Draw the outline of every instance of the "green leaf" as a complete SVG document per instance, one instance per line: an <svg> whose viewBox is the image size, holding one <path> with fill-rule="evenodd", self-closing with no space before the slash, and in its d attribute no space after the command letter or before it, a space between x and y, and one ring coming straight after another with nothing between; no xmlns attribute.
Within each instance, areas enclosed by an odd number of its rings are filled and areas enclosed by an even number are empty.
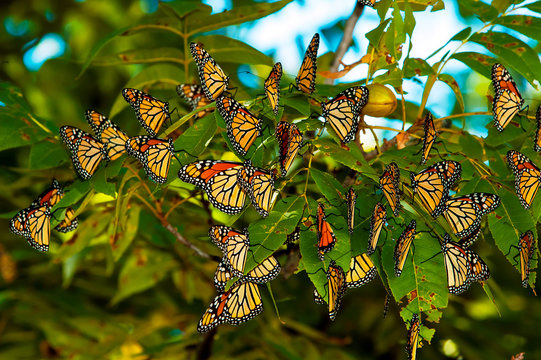
<svg viewBox="0 0 541 360"><path fill-rule="evenodd" d="M541 40L541 18L537 17L522 15L509 15L507 16L499 17L493 22L496 24L502 25L517 31L529 37L539 41Z"/></svg>
<svg viewBox="0 0 541 360"><path fill-rule="evenodd" d="M374 78L373 81L375 83L388 84L396 88L398 88L402 86L403 78L403 74L401 69L397 68L393 68L385 73Z"/></svg>
<svg viewBox="0 0 541 360"><path fill-rule="evenodd" d="M407 2L404 7L405 12L404 23L404 28L407 34L409 34L411 40L416 23L411 5Z"/></svg>
<svg viewBox="0 0 541 360"><path fill-rule="evenodd" d="M492 0L491 5L492 6L497 9L499 13L503 13L514 3L513 0ZM496 22L498 19L497 17Z"/></svg>
<svg viewBox="0 0 541 360"><path fill-rule="evenodd" d="M194 124L187 129L183 134L179 136L175 142L175 150L184 150L193 155L199 155L206 149L207 145L213 137L217 128L216 122L213 114L209 114L201 119L196 120Z"/></svg>
<svg viewBox="0 0 541 360"><path fill-rule="evenodd" d="M247 44L241 41L222 35L208 35L206 36L198 37L197 41L203 43L206 51L219 63L250 64L258 65L263 64L272 67L274 63L273 59Z"/></svg>
<svg viewBox="0 0 541 360"><path fill-rule="evenodd" d="M128 83L124 86L139 89L141 89L150 85L160 84L161 83L170 85L169 87L174 88L179 84L184 77L184 73L182 69L177 66L170 64L157 64L145 68L138 74L128 81ZM122 95L120 91L111 109L109 117L112 118L125 108L129 106Z"/></svg>
<svg viewBox="0 0 541 360"><path fill-rule="evenodd" d="M0 82L0 98L4 105L0 105L0 151L8 149L31 145L45 138L58 134L58 129L54 127L49 127L49 124L32 113L30 107L26 101L20 89L7 82Z"/></svg>
<svg viewBox="0 0 541 360"><path fill-rule="evenodd" d="M450 41L461 41L465 40L470 36L472 28L470 27L468 27L460 31L451 38Z"/></svg>
<svg viewBox="0 0 541 360"><path fill-rule="evenodd" d="M281 96L281 103L285 106L292 108L296 110L301 114L305 116L310 116L310 105L309 101L306 96L298 94L291 95Z"/></svg>
<svg viewBox="0 0 541 360"><path fill-rule="evenodd" d="M29 161L29 169L44 169L56 167L68 161L68 157L64 146L57 142L43 141L33 145L30 150Z"/></svg>
<svg viewBox="0 0 541 360"><path fill-rule="evenodd" d="M403 70L405 78L411 78L417 76L421 76L430 75L434 74L434 70L424 59L418 58L407 58L404 62Z"/></svg>
<svg viewBox="0 0 541 360"><path fill-rule="evenodd" d="M460 9L464 16L470 16L474 15L480 18L484 22L488 22L497 17L498 15L498 10L490 5L487 4L479 0L458 0L458 4Z"/></svg>
<svg viewBox="0 0 541 360"><path fill-rule="evenodd" d="M407 6L411 6L412 10L416 12L425 11L427 7L432 6L432 11L440 10L444 9L444 0L416 0L412 1L408 0L397 0L396 3L400 10L404 10Z"/></svg>
<svg viewBox="0 0 541 360"><path fill-rule="evenodd" d="M170 62L182 64L184 63L184 53L177 48L165 47L155 48L149 49L145 48L141 48L123 51L114 55L108 55L96 58L94 61L94 65L101 66L113 66L133 64L155 63L160 62ZM191 57L187 60L191 61Z"/></svg>
<svg viewBox="0 0 541 360"><path fill-rule="evenodd" d="M458 103L461 112L464 112L464 100L461 91L457 82L451 75L445 74L439 74L438 79L439 80L445 83L451 88L454 93Z"/></svg>
<svg viewBox="0 0 541 360"><path fill-rule="evenodd" d="M535 11L533 12L541 13L541 1L537 1L526 5L523 5L530 10Z"/></svg>
<svg viewBox="0 0 541 360"><path fill-rule="evenodd" d="M133 241L139 228L139 218L141 211L141 207L132 205L127 212L127 216L122 216L120 224L116 229L116 233L112 232L109 232L111 237L111 242L110 240L114 261L118 261L122 255Z"/></svg>
<svg viewBox="0 0 541 360"><path fill-rule="evenodd" d="M450 57L462 62L467 66L475 71L489 79L491 79L491 69L493 64L498 61L493 58L489 56L474 52L460 52L462 53L457 53Z"/></svg>
<svg viewBox="0 0 541 360"><path fill-rule="evenodd" d="M314 168L310 168L310 174L312 178L318 187L322 194L328 201L330 205L331 203L334 207L344 203L344 198L345 190L339 182L333 176L321 171Z"/></svg>
<svg viewBox="0 0 541 360"><path fill-rule="evenodd" d="M494 126L494 121L490 121L486 126L488 130L488 134L486 138L485 137L485 142L487 145L495 147L513 141L526 135L522 129L521 129L518 116L516 116L507 126L503 132L499 132Z"/></svg>
<svg viewBox="0 0 541 360"><path fill-rule="evenodd" d="M114 197L115 197L116 188L114 183L108 182L106 175L106 171L100 169L100 170L95 173L93 177L94 189L95 189L97 193L102 193L109 196Z"/></svg>
<svg viewBox="0 0 541 360"><path fill-rule="evenodd" d="M327 138L320 138L311 142L318 150L331 157L338 162L358 172L371 171L369 164L365 160L364 156L359 148L355 143L351 143L343 147L339 145Z"/></svg>
<svg viewBox="0 0 541 360"><path fill-rule="evenodd" d="M187 23L188 35L193 35L198 33L209 32L215 30L221 29L227 26L236 25L262 18L278 11L291 2L293 0L282 0L272 3L260 2L252 3L245 5L235 6L232 10L226 11L208 16L208 14L203 12L197 12L187 18Z"/></svg>
<svg viewBox="0 0 541 360"><path fill-rule="evenodd" d="M389 18L379 24L377 27L365 34L365 37L369 40L370 44L371 45L375 48L378 48L380 42L383 36L384 32L385 29L391 20L391 18Z"/></svg>
<svg viewBox="0 0 541 360"><path fill-rule="evenodd" d="M251 247L253 251L251 256L248 257L245 267L245 273L251 271L256 265L269 256L276 250L283 245L286 239L287 235L293 231L299 222L303 213L304 201L304 197L289 197L276 202L272 210L266 218L260 220L250 224L249 229Z"/></svg>
<svg viewBox="0 0 541 360"><path fill-rule="evenodd" d="M473 34L470 40L483 46L503 60L503 62L525 77L535 89L537 87L536 80L541 78L541 65L538 54L528 45L522 41L508 34L499 32L487 32L489 33Z"/></svg>
<svg viewBox="0 0 541 360"><path fill-rule="evenodd" d="M114 305L127 298L135 294L153 287L167 275L169 271L178 266L177 262L173 260L172 255L161 251L140 248L133 252L127 259L125 264L120 272L118 282L118 290L111 300L111 304Z"/></svg>

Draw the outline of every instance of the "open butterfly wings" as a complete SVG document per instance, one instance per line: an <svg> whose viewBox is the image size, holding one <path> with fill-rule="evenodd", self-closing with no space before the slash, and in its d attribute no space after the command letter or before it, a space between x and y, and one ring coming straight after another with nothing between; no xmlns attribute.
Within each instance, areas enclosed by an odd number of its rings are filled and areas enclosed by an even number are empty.
<svg viewBox="0 0 541 360"><path fill-rule="evenodd" d="M156 137L163 123L169 119L169 110L168 103L157 99L139 90L130 88L124 88L122 92L125 99L134 110L141 126L150 134L148 135Z"/></svg>
<svg viewBox="0 0 541 360"><path fill-rule="evenodd" d="M120 157L126 150L126 143L129 139L126 133L113 123L105 116L93 110L87 110L85 116L92 129L98 138L107 148L107 159L112 161Z"/></svg>
<svg viewBox="0 0 541 360"><path fill-rule="evenodd" d="M357 130L360 112L367 102L369 93L367 88L362 86L357 86L345 90L328 102L321 104L322 110L322 115L331 126L340 139L342 143L347 143L353 140Z"/></svg>
<svg viewBox="0 0 541 360"><path fill-rule="evenodd" d="M445 205L444 216L449 224L455 235L459 237L465 237L477 231L479 227L483 216L495 210L500 204L501 200L497 195L485 193L472 193L472 194L454 197L446 201Z"/></svg>
<svg viewBox="0 0 541 360"><path fill-rule="evenodd" d="M410 248L415 236L416 232L416 221L412 219L410 223L402 233L396 243L394 252L394 256L395 266L394 268L395 274L398 278L401 274Z"/></svg>
<svg viewBox="0 0 541 360"><path fill-rule="evenodd" d="M507 154L507 161L515 176L515 189L518 197L522 205L525 209L529 209L536 195L541 183L541 170L527 157L518 151L510 150Z"/></svg>
<svg viewBox="0 0 541 360"><path fill-rule="evenodd" d="M203 91L209 101L215 101L223 92L227 90L228 86L229 77L227 77L222 69L202 46L200 43L191 43L190 46L191 53L196 63Z"/></svg>
<svg viewBox="0 0 541 360"><path fill-rule="evenodd" d="M181 84L176 87L177 94L183 98L191 107L192 111L203 107L211 103L213 101L208 100L201 86L196 84ZM206 109L198 112L196 117L201 118L213 111L213 109Z"/></svg>
<svg viewBox="0 0 541 360"><path fill-rule="evenodd" d="M323 262L325 254L333 249L336 242L336 238L334 233L330 225L326 220L323 203L318 203L317 214L317 226L318 248L318 258Z"/></svg>
<svg viewBox="0 0 541 360"><path fill-rule="evenodd" d="M530 230L520 236L519 241L519 252L520 258L521 280L522 286L527 289L529 279L529 275L531 270L531 262L533 258L535 250L535 245L533 232Z"/></svg>
<svg viewBox="0 0 541 360"><path fill-rule="evenodd" d="M367 253L369 255L373 254L375 251L380 234L382 229L386 222L387 213L385 206L378 202L375 206L374 211L371 218L369 238L368 240Z"/></svg>
<svg viewBox="0 0 541 360"><path fill-rule="evenodd" d="M270 104L273 111L276 116L278 114L280 97L280 82L282 75L282 66L280 62L277 62L273 67L268 77L264 83L265 92Z"/></svg>
<svg viewBox="0 0 541 360"><path fill-rule="evenodd" d="M450 293L458 295L467 290L472 282L479 281L486 281L490 276L490 272L487 266L479 256L470 249L466 249L459 244L450 240L450 236L446 233L442 247L442 252L444 256L444 262L446 270L448 283L448 288Z"/></svg>
<svg viewBox="0 0 541 360"><path fill-rule="evenodd" d="M413 192L413 196L417 195L420 199L422 204L429 213L434 217L440 216L445 207L445 202L448 198L449 190L460 177L461 173L461 166L459 162L446 160L435 164L416 174L411 173L411 185Z"/></svg>
<svg viewBox="0 0 541 360"><path fill-rule="evenodd" d="M498 131L502 132L516 114L520 111L524 103L524 100L520 94L513 79L508 71L501 64L495 63L492 68L492 82L494 87L495 93L492 106L493 106L494 124Z"/></svg>
<svg viewBox="0 0 541 360"><path fill-rule="evenodd" d="M379 181L381 190L382 190L393 212L394 216L398 216L400 208L400 188L399 190L400 173L399 169L396 163L392 162L385 168L384 172L380 177Z"/></svg>
<svg viewBox="0 0 541 360"><path fill-rule="evenodd" d="M102 159L107 159L107 151L106 146L87 133L77 128L70 126L62 126L60 129L60 134L62 139L67 146L71 153L74 166L78 175L84 180L90 179L96 170Z"/></svg>
<svg viewBox="0 0 541 360"><path fill-rule="evenodd" d="M317 66L317 56L320 38L317 32L313 37L307 49L302 63L297 76L295 80L298 89L303 92L310 94L315 90L315 85Z"/></svg>
<svg viewBox="0 0 541 360"><path fill-rule="evenodd" d="M423 141L422 154L421 165L425 164L428 158L431 149L435 141L437 134L434 124L432 115L429 111L425 116L424 127L424 136Z"/></svg>
<svg viewBox="0 0 541 360"><path fill-rule="evenodd" d="M261 133L261 120L256 117L252 114L243 106L235 100L225 96L223 96L216 99L216 107L225 121L227 126L227 131L228 137L236 152L243 156L245 155L256 139Z"/></svg>
<svg viewBox="0 0 541 360"><path fill-rule="evenodd" d="M149 136L142 135L130 138L126 143L126 149L129 154L139 160L142 164L148 176L157 183L162 184L166 182L167 180L170 162L174 152L173 140L170 138L167 140L149 137Z"/></svg>
<svg viewBox="0 0 541 360"><path fill-rule="evenodd" d="M303 136L296 125L281 120L277 125L275 132L275 135L279 144L279 157L282 177L285 177L302 145Z"/></svg>

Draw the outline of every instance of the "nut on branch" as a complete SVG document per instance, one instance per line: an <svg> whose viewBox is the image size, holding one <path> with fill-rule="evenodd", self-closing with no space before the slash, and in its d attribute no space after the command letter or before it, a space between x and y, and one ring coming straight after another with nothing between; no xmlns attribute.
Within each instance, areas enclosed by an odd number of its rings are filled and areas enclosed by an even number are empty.
<svg viewBox="0 0 541 360"><path fill-rule="evenodd" d="M384 85L377 83L366 85L369 91L369 96L367 104L362 108L361 114L362 114L374 117L384 117L390 115L396 108L397 104L397 100L395 95L389 88Z"/></svg>

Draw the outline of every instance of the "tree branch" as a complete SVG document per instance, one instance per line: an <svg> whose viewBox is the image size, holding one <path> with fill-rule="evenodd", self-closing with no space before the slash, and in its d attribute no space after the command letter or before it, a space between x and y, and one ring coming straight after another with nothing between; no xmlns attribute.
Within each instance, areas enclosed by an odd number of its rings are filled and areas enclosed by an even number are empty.
<svg viewBox="0 0 541 360"><path fill-rule="evenodd" d="M164 222L164 227L171 233L175 236L176 240L187 247L191 249L195 252L200 256L206 259L214 259L212 256L206 253L187 240L184 236L180 234L176 228L169 223L168 222Z"/></svg>

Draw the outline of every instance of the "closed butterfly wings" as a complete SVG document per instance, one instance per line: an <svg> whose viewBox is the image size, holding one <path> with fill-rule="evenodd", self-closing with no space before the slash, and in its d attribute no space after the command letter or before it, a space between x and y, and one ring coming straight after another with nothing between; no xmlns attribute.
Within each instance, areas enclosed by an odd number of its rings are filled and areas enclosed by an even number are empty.
<svg viewBox="0 0 541 360"><path fill-rule="evenodd" d="M336 238L334 233L329 223L327 222L324 210L324 205L318 202L317 215L317 226L318 248L318 256L321 261L325 260L324 259L325 253L331 251L334 247L336 242Z"/></svg>
<svg viewBox="0 0 541 360"><path fill-rule="evenodd" d="M25 237L30 245L35 249L41 252L47 252L49 247L50 227L50 219L51 215L48 205L40 205L36 207L32 207L19 211L10 221L10 229L14 234Z"/></svg>
<svg viewBox="0 0 541 360"><path fill-rule="evenodd" d="M162 184L167 181L168 174L171 158L174 152L173 140L170 138L166 140L143 135L130 138L126 143L126 149L128 154L138 159L142 164L148 176L157 183Z"/></svg>
<svg viewBox="0 0 541 360"><path fill-rule="evenodd" d="M520 236L518 249L519 247L520 262L521 278L521 282L524 288L528 287L529 276L531 269L531 262L533 258L535 250L535 243L533 234L534 233L530 230Z"/></svg>
<svg viewBox="0 0 541 360"><path fill-rule="evenodd" d="M385 168L384 172L380 177L379 181L381 190L382 190L393 212L394 216L398 216L400 208L400 191L399 187L400 175L400 171L396 163L392 162Z"/></svg>
<svg viewBox="0 0 541 360"><path fill-rule="evenodd" d="M522 205L525 209L529 209L539 189L541 182L541 170L527 157L518 151L510 150L507 154L507 161L515 176L515 189L518 197Z"/></svg>
<svg viewBox="0 0 541 360"><path fill-rule="evenodd" d="M494 87L495 93L492 106L494 118L494 125L499 132L503 131L508 124L521 109L524 103L524 100L519 92L517 87L513 79L507 70L501 64L495 63L492 68L492 82Z"/></svg>
<svg viewBox="0 0 541 360"><path fill-rule="evenodd" d="M277 62L273 67L268 77L264 83L265 92L270 104L273 111L276 116L279 110L280 92L280 82L282 75L282 66L280 62Z"/></svg>
<svg viewBox="0 0 541 360"><path fill-rule="evenodd" d="M216 99L216 107L225 121L227 126L227 131L228 137L236 152L243 156L246 155L247 152L261 132L261 120L256 117L252 114L243 106L232 98L223 96Z"/></svg>
<svg viewBox="0 0 541 360"><path fill-rule="evenodd" d="M329 317L331 321L334 321L338 312L340 308L342 298L345 291L347 287L346 282L346 276L342 268L333 261L331 262L326 273L327 275L327 279L328 301L327 300ZM321 304L325 303L323 299L316 289L314 291L314 298L317 304Z"/></svg>
<svg viewBox="0 0 541 360"><path fill-rule="evenodd" d="M107 148L107 156L108 160L115 160L121 156L126 150L126 143L129 138L124 131L123 131L116 125L103 115L93 110L88 110L86 113L86 118L92 129L98 138Z"/></svg>
<svg viewBox="0 0 541 360"><path fill-rule="evenodd" d="M483 216L495 210L500 205L501 199L496 195L485 193L473 193L471 194L454 197L445 202L444 216L449 224L455 235L459 237L466 237L478 230Z"/></svg>
<svg viewBox="0 0 541 360"><path fill-rule="evenodd" d="M416 233L416 221L412 219L410 223L402 233L396 243L394 252L395 268L394 266L395 276L399 277L401 274L405 264L405 262Z"/></svg>
<svg viewBox="0 0 541 360"><path fill-rule="evenodd" d="M539 152L541 151L541 105L539 105L537 110L536 113L536 122L537 126L535 135L534 144L534 151Z"/></svg>
<svg viewBox="0 0 541 360"><path fill-rule="evenodd" d="M370 255L374 253L376 248L379 237L382 229L386 222L386 218L387 214L385 206L378 202L375 206L371 219L369 236L367 250L367 254Z"/></svg>
<svg viewBox="0 0 541 360"><path fill-rule="evenodd" d="M163 123L169 119L169 110L168 103L153 97L139 90L131 88L126 88L122 90L123 96L133 109L140 124L149 134L151 136L156 137Z"/></svg>
<svg viewBox="0 0 541 360"><path fill-rule="evenodd" d="M375 278L377 272L376 268L374 264L366 252L351 258L350 263L350 267L346 275L346 284L347 288L354 288L359 287L366 284Z"/></svg>
<svg viewBox="0 0 541 360"><path fill-rule="evenodd" d="M181 84L176 87L177 94L183 98L191 107L192 111L203 107L211 103L205 95L201 86L196 84ZM197 113L197 117L201 118L213 111L213 109L205 109L207 110L202 110Z"/></svg>
<svg viewBox="0 0 541 360"><path fill-rule="evenodd" d="M408 360L416 360L416 354L419 342L420 323L419 314L413 314L408 331L407 336L406 351L408 355Z"/></svg>
<svg viewBox="0 0 541 360"><path fill-rule="evenodd" d="M62 126L60 129L60 134L62 139L67 146L71 153L72 161L78 175L84 180L90 179L96 170L102 159L107 159L107 151L106 146L87 133L77 128L70 126Z"/></svg>
<svg viewBox="0 0 541 360"><path fill-rule="evenodd" d="M249 160L244 163L244 167L240 171L240 175L239 180L243 189L248 194L255 209L261 216L266 217L271 209L275 192L274 189L274 177L271 173L253 166Z"/></svg>
<svg viewBox="0 0 541 360"><path fill-rule="evenodd" d="M303 136L296 125L281 120L277 125L275 132L275 135L279 144L279 157L281 168L281 173L282 177L285 177L302 145Z"/></svg>
<svg viewBox="0 0 541 360"><path fill-rule="evenodd" d="M425 164L428 158L431 149L435 141L437 134L434 124L432 115L429 111L425 116L424 127L424 136L423 141L422 154L421 165Z"/></svg>
<svg viewBox="0 0 541 360"><path fill-rule="evenodd" d="M191 53L197 65L202 89L208 100L213 101L217 99L228 87L228 83L229 79L221 68L203 47L201 43L191 43L190 46Z"/></svg>
<svg viewBox="0 0 541 360"><path fill-rule="evenodd" d="M310 94L315 90L315 83L317 67L317 56L320 38L317 32L313 37L307 49L302 63L296 78L296 84L298 89L303 92Z"/></svg>

